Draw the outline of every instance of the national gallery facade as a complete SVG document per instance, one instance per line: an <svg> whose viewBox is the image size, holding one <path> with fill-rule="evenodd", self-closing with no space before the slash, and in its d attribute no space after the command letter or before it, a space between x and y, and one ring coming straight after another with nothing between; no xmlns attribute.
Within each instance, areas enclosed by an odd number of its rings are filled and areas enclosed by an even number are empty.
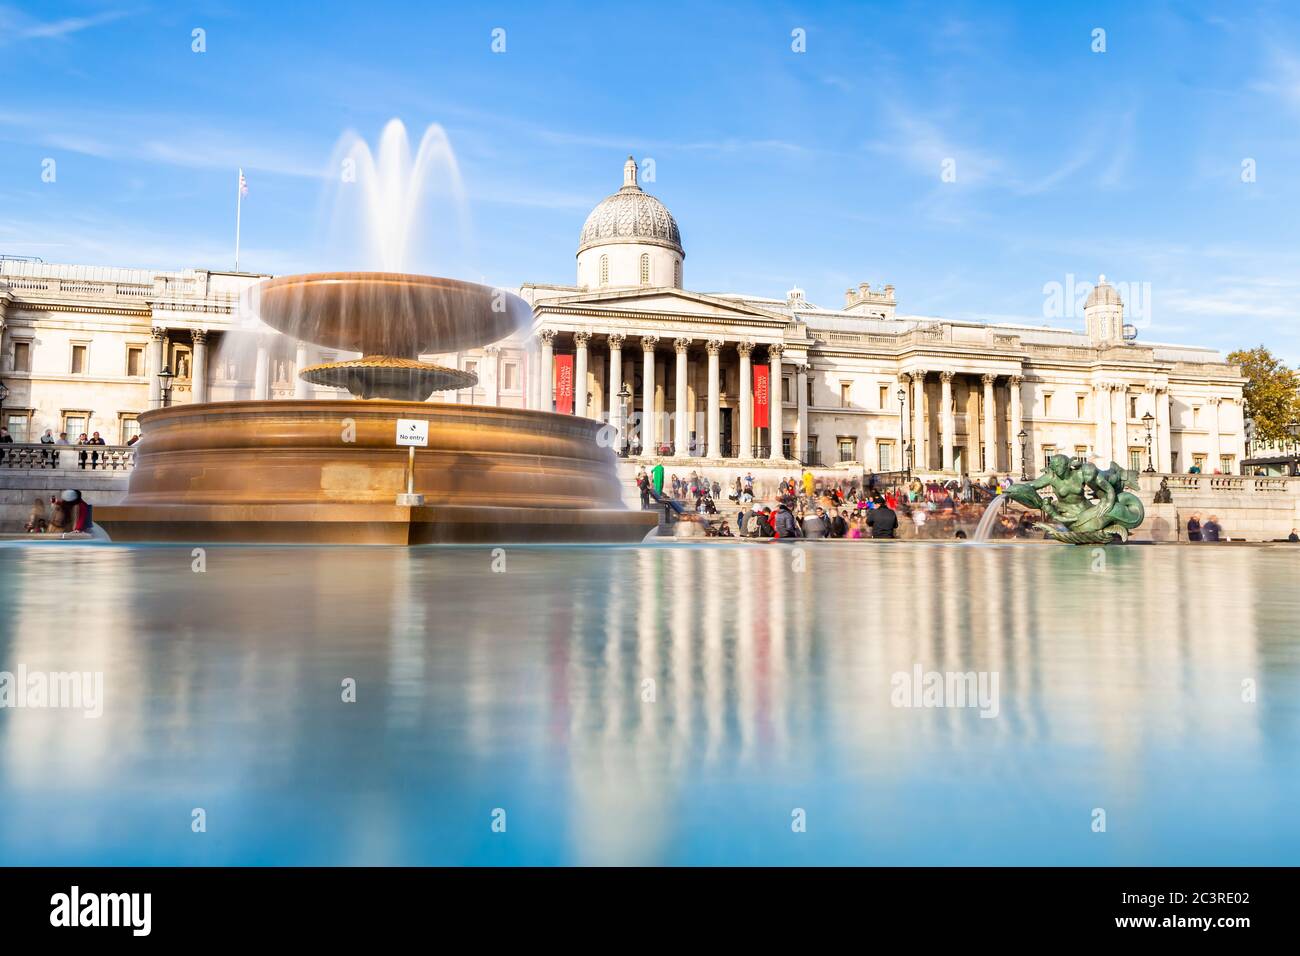
<svg viewBox="0 0 1300 956"><path fill-rule="evenodd" d="M433 400L553 410L609 422L608 434L630 460L674 459L677 469L795 469L796 463L835 470L975 475L1033 473L1048 454L1061 453L1163 472L1238 473L1245 449L1241 375L1214 350L1126 339L1123 302L1116 288L1100 280L1087 299L1082 329L979 323L898 314L894 287L849 289L840 308L815 306L796 288L783 299L688 291L682 282L685 253L677 223L663 204L640 187L636 163L627 160L620 189L596 205L580 232L575 285L528 283L516 290L534 309L531 330L482 349L428 359L477 373L478 385ZM269 330L243 328L241 295L266 275L199 270L163 272L0 259L0 415L15 442L37 441L46 428L70 436L98 431L109 444L124 444L138 433L140 412L166 403L285 398L341 398L346 394L300 381L296 369L341 357Z"/></svg>

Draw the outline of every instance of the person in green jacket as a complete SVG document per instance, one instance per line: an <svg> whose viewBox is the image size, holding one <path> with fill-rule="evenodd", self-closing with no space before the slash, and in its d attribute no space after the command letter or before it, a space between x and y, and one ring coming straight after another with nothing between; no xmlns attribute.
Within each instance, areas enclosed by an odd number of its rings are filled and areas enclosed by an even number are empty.
<svg viewBox="0 0 1300 956"><path fill-rule="evenodd" d="M664 484L664 468L661 462L657 461L652 470L652 484L657 495L662 495Z"/></svg>

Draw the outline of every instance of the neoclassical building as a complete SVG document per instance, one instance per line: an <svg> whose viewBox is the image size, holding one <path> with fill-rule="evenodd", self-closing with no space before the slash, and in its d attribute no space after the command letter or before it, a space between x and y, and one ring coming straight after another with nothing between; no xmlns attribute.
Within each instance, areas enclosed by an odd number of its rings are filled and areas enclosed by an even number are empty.
<svg viewBox="0 0 1300 956"><path fill-rule="evenodd" d="M620 189L597 204L579 233L575 285L528 283L516 290L534 307L532 329L485 349L428 358L478 373L479 386L433 399L565 411L610 423L607 433L634 465L653 458L674 459L679 467L790 471L796 462L846 472L912 470L927 474L1020 474L1057 452L1144 469L1149 461L1160 472L1238 472L1245 450L1240 373L1211 348L1138 342L1125 337L1124 305L1116 289L1101 279L1085 301L1083 329L963 321L899 314L894 287L849 289L841 308L820 308L795 288L783 299L688 290L684 283L685 246L672 213L639 185L637 164L629 157ZM264 276L195 270L172 274L0 260L0 378L9 388L3 416L15 440L35 439L45 427L76 433L99 429L111 443L129 440L140 412L165 401L157 371L165 366L175 377L165 400L176 402L244 398L337 397L335 392L296 380L297 368L336 357L266 330L240 331L237 302L241 292Z"/></svg>

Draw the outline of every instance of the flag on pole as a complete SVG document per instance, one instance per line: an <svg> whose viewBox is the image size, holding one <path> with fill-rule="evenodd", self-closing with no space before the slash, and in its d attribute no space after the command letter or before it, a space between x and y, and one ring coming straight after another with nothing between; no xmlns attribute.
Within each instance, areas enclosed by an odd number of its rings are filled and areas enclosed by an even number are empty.
<svg viewBox="0 0 1300 956"><path fill-rule="evenodd" d="M248 195L248 187L246 179L241 168L239 171L239 188L240 196L243 197Z"/></svg>

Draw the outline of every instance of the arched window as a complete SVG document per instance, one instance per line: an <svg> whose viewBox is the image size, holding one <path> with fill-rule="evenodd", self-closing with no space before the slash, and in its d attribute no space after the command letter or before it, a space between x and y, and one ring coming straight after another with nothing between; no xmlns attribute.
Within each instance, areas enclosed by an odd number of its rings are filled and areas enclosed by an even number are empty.
<svg viewBox="0 0 1300 956"><path fill-rule="evenodd" d="M680 288L682 283L681 274L681 261L675 261L674 266L674 283L675 287Z"/></svg>
<svg viewBox="0 0 1300 956"><path fill-rule="evenodd" d="M640 257L640 284L644 285L648 285L650 281L650 258L648 254L642 254Z"/></svg>
<svg viewBox="0 0 1300 956"><path fill-rule="evenodd" d="M608 284L609 278L609 263L607 254L600 257L600 276L599 283L603 286Z"/></svg>

